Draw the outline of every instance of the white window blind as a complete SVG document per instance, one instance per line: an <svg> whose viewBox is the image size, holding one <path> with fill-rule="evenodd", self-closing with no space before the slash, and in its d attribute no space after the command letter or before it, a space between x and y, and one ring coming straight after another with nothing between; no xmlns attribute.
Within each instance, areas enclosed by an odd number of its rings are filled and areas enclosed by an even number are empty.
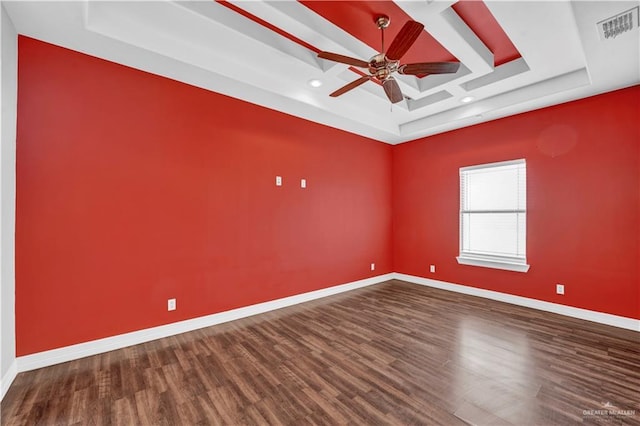
<svg viewBox="0 0 640 426"><path fill-rule="evenodd" d="M457 259L460 263L526 272L529 268L526 264L526 163L524 159L460 168L460 255Z"/></svg>

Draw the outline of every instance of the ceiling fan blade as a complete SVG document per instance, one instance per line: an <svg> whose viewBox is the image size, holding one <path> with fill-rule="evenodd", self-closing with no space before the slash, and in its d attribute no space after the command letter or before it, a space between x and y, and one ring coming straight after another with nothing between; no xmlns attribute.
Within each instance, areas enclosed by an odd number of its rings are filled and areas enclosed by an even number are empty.
<svg viewBox="0 0 640 426"><path fill-rule="evenodd" d="M460 65L460 62L431 62L429 63L416 63L401 65L398 69L399 74L412 75L435 74L456 73Z"/></svg>
<svg viewBox="0 0 640 426"><path fill-rule="evenodd" d="M346 85L330 94L331 97L336 97L341 95L355 88L371 79L371 77L369 76L364 76Z"/></svg>
<svg viewBox="0 0 640 426"><path fill-rule="evenodd" d="M392 77L388 77L388 78L384 80L382 84L385 92L391 103L396 103L402 101L404 97L398 84L396 80Z"/></svg>
<svg viewBox="0 0 640 426"><path fill-rule="evenodd" d="M364 68L369 68L369 63L363 60L358 59L334 53L322 51L318 53L318 57L320 58L329 60L354 66Z"/></svg>
<svg viewBox="0 0 640 426"><path fill-rule="evenodd" d="M400 59L407 51L416 40L424 29L424 25L415 21L407 21L392 42L386 53L386 57L390 60L395 61Z"/></svg>

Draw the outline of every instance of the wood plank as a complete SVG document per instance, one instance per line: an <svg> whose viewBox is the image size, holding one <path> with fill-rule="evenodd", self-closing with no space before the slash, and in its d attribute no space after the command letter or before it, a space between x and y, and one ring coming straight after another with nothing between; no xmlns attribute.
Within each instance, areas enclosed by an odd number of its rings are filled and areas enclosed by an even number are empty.
<svg viewBox="0 0 640 426"><path fill-rule="evenodd" d="M192 424L413 424L446 425L465 424L534 425L569 424L577 422L640 425L640 334L630 331L502 303L397 281L389 282L228 323L29 372L19 374L1 404L1 425L62 424L146 424L161 425ZM604 410L607 403L621 411L628 410L634 414L600 418L583 414L585 410Z"/></svg>

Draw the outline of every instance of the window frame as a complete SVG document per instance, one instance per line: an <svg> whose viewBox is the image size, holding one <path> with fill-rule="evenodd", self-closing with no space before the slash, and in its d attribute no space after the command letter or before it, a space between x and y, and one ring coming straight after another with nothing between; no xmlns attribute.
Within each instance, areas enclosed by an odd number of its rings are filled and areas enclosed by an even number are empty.
<svg viewBox="0 0 640 426"><path fill-rule="evenodd" d="M530 266L527 262L526 255L527 251L526 246L526 219L527 209L526 196L525 197L525 209L503 209L476 211L474 213L516 213L525 215L525 252L523 257L517 257L494 255L480 253L476 253L463 250L464 241L463 214L473 214L474 210L463 210L464 205L463 200L463 173L468 171L513 165L517 165L524 164L525 170L525 195L526 195L527 175L526 174L526 159L520 159L489 163L463 167L459 167L459 199L460 203L459 212L459 255L455 258L459 264L521 272L525 273L529 270Z"/></svg>

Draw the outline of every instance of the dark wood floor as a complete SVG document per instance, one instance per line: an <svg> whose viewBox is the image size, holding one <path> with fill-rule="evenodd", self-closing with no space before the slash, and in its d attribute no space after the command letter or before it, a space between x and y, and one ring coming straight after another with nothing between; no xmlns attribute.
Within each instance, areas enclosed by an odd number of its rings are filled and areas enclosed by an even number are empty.
<svg viewBox="0 0 640 426"><path fill-rule="evenodd" d="M597 425L640 424L640 334L570 318L397 281L389 282L261 315L30 372L20 374L2 402L2 424L141 424L145 425L248 424L341 424L546 425L583 423Z"/></svg>

